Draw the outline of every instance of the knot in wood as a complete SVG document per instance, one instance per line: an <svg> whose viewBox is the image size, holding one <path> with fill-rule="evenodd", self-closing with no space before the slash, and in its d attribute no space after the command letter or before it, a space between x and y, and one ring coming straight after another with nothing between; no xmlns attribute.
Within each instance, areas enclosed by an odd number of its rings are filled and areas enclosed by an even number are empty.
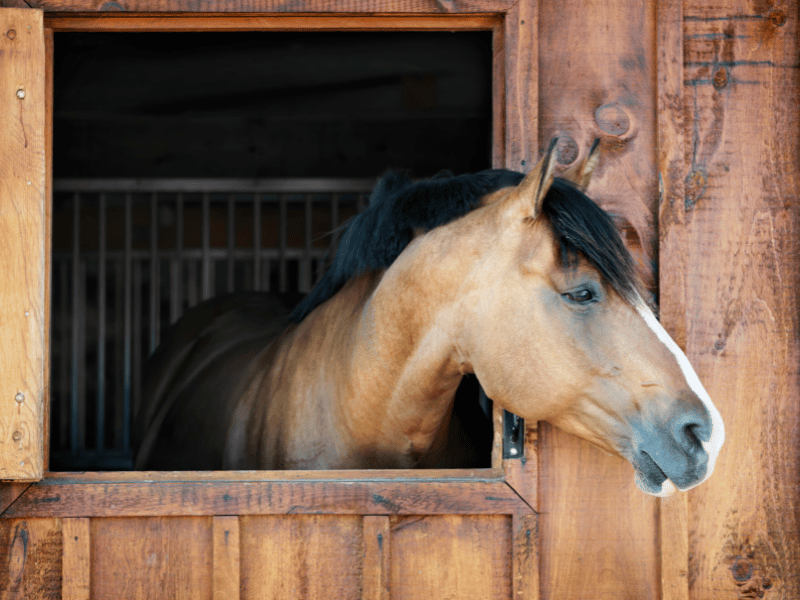
<svg viewBox="0 0 800 600"><path fill-rule="evenodd" d="M731 565L730 569L735 580L742 583L749 580L753 573L753 566L750 561L742 557L736 557Z"/></svg>
<svg viewBox="0 0 800 600"><path fill-rule="evenodd" d="M11 40L15 39L16 35L16 31L13 29L9 29L7 32L6 36Z"/></svg>
<svg viewBox="0 0 800 600"><path fill-rule="evenodd" d="M556 146L556 159L558 163L565 166L573 163L578 158L579 152L578 146L574 139L568 135L563 134L558 137L558 140Z"/></svg>
<svg viewBox="0 0 800 600"><path fill-rule="evenodd" d="M626 111L618 105L613 103L604 105L598 108L595 113L596 121L601 130L610 135L621 136L628 132L630 128L631 119Z"/></svg>
<svg viewBox="0 0 800 600"><path fill-rule="evenodd" d="M782 10L775 9L770 12L768 16L769 20L775 25L780 27L786 23L787 19L786 15Z"/></svg>
<svg viewBox="0 0 800 600"><path fill-rule="evenodd" d="M719 90L727 86L729 82L729 75L727 69L724 67L720 67L715 73L713 77L713 85L715 89Z"/></svg>

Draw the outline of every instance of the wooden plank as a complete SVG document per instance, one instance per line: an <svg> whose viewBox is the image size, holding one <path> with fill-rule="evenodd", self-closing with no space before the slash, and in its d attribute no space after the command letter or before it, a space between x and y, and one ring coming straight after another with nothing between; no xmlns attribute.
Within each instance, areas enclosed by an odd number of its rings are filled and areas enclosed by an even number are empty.
<svg viewBox="0 0 800 600"><path fill-rule="evenodd" d="M539 8L539 54L548 58L539 62L539 132L543 143L557 135L560 139L558 161L563 167L580 159L595 138L602 138L600 163L587 193L617 218L625 239L651 288L655 280L652 268L656 255L655 217L658 197L655 148L655 4L633 0L618 0L610 5L569 0L560 2L544 1ZM606 455L589 444L543 423L539 432L539 482L541 597L567 600L585 598L589 585L593 596L635 600L654 599L660 594L659 563L656 550L658 506L653 498L644 495L634 486L632 466L620 458Z"/></svg>
<svg viewBox="0 0 800 600"><path fill-rule="evenodd" d="M461 482L391 481L346 481L326 480L305 482L299 481L207 481L143 482L137 479L127 483L82 483L75 477L54 485L50 479L31 486L4 514L3 518L43 516L73 517L185 515L235 515L303 513L316 514L494 514L531 513L530 507L504 482L488 481Z"/></svg>
<svg viewBox="0 0 800 600"><path fill-rule="evenodd" d="M240 543L239 520L236 516L212 517L213 555L213 583L212 596L214 600L239 600L241 575L240 570Z"/></svg>
<svg viewBox="0 0 800 600"><path fill-rule="evenodd" d="M363 521L363 547L364 551L362 569L362 600L389 600L389 574L391 550L390 521L389 516L364 516Z"/></svg>
<svg viewBox="0 0 800 600"><path fill-rule="evenodd" d="M113 518L91 520L91 572L98 575L91 578L91 598L114 599L147 600L155 598L173 598L212 599L212 534L211 519L191 517Z"/></svg>
<svg viewBox="0 0 800 600"><path fill-rule="evenodd" d="M45 216L45 249L44 266L45 270L44 283L44 324L45 338L43 362L44 367L42 401L43 413L42 417L43 425L43 472L49 470L50 443L51 373L51 306L52 294L51 290L52 276L52 220L53 198L52 182L53 178L53 121L54 73L53 69L54 51L54 33L52 29L44 29L45 53L45 125L44 129L45 143L44 147L45 157Z"/></svg>
<svg viewBox="0 0 800 600"><path fill-rule="evenodd" d="M196 0L120 0L105 2L93 0L26 0L29 6L51 12L113 12L117 11L159 13L207 12L248 13L326 13L419 14L498 13L508 11L517 0L215 0L204 2L200 6Z"/></svg>
<svg viewBox="0 0 800 600"><path fill-rule="evenodd" d="M182 15L138 14L109 14L97 15L59 13L45 18L47 26L57 32L104 31L130 32L143 31L162 31L167 32L190 31L237 31L258 30L281 31L366 31L391 30L416 31L461 31L492 30L501 18L493 14L459 15L347 15L296 15L292 14L252 15L214 15L204 14Z"/></svg>
<svg viewBox="0 0 800 600"><path fill-rule="evenodd" d="M362 526L361 518L354 516L311 515L307 516L289 515L290 516L245 517L241 519L242 563L242 598L246 600L258 598L297 598L327 600L333 598L344 600L361 598Z"/></svg>
<svg viewBox="0 0 800 600"><path fill-rule="evenodd" d="M90 600L90 578L91 574L90 561L90 520L86 518L70 519L62 519L62 596L63 600ZM109 548L104 550L108 552L113 550Z"/></svg>
<svg viewBox="0 0 800 600"><path fill-rule="evenodd" d="M540 596L539 563L539 548L538 515L512 515L513 550L512 577L512 599L517 600L539 600Z"/></svg>
<svg viewBox="0 0 800 600"><path fill-rule="evenodd" d="M0 482L0 515L5 512L10 505L18 499L18 497L32 484L29 482Z"/></svg>
<svg viewBox="0 0 800 600"><path fill-rule="evenodd" d="M683 28L674 25L683 22L683 0L661 0L657 5L656 33L657 39L657 152L659 185L659 309L661 322L682 349L686 348L686 245L684 219L684 182L687 171L686 166L684 120ZM689 600L689 542L687 526L688 514L687 495L681 494L660 501L658 534L661 587L661 600Z"/></svg>
<svg viewBox="0 0 800 600"><path fill-rule="evenodd" d="M712 479L689 495L690 597L800 598L800 513L797 506L800 495L800 319L797 296L800 285L800 118L796 105L800 92L800 6L796 3L742 3L729 0L691 1L684 4L684 83L688 164L685 180L685 226L686 310L682 316L687 334L687 352L725 420L727 438Z"/></svg>
<svg viewBox="0 0 800 600"><path fill-rule="evenodd" d="M512 595L512 546L511 521L510 517L486 516L447 515L439 516L393 518L391 530L390 597L394 599L425 599L445 597L466 600L510 599Z"/></svg>
<svg viewBox="0 0 800 600"><path fill-rule="evenodd" d="M45 174L45 47L42 15L40 11L8 8L0 10L0 241L0 346L3 350L0 356L0 479L39 479L43 473L43 407L46 346L45 313Z"/></svg>
<svg viewBox="0 0 800 600"><path fill-rule="evenodd" d="M3 520L0 524L0 600L24 600L33 598L45 600L50 599L55 600L61 598L62 578L62 543L61 522L56 519L49 518L45 519Z"/></svg>
<svg viewBox="0 0 800 600"><path fill-rule="evenodd" d="M536 164L541 153L539 146L539 44L538 40L539 22L539 2L532 0L520 0L505 16L504 22L505 38L506 109L505 128L505 168L527 172Z"/></svg>

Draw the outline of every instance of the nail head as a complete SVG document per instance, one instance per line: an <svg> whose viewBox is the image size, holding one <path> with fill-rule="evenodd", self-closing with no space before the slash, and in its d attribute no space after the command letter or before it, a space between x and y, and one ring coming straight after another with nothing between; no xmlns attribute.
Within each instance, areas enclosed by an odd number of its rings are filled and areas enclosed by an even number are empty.
<svg viewBox="0 0 800 600"><path fill-rule="evenodd" d="M19 89L18 91L17 89L16 96L20 99L24 99L25 97L25 92L23 89Z"/></svg>
<svg viewBox="0 0 800 600"><path fill-rule="evenodd" d="M14 431L12 435L12 439L15 441L19 441L21 439L22 435L23 434L19 431Z"/></svg>
<svg viewBox="0 0 800 600"><path fill-rule="evenodd" d="M23 393L22 392L18 392L15 396L15 400L19 403L25 402L24 401L25 397Z"/></svg>

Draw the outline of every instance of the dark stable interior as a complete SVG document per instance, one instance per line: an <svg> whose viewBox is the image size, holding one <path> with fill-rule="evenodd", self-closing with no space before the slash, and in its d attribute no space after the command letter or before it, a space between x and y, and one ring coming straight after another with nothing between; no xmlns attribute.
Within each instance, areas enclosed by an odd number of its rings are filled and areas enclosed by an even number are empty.
<svg viewBox="0 0 800 600"><path fill-rule="evenodd" d="M492 98L491 93L492 33L488 32L236 33L57 33L55 37L54 96L54 178L376 178L388 170L405 170L413 177L427 177L446 169L458 175L491 167ZM110 346L105 355L103 449L95 449L99 421L96 385L89 381L98 374L96 339L88 329L97 325L87 316L86 353L79 361L86 380L80 449L71 439L77 417L68 411L72 373L59 372L67 362L55 360L71 344L57 328L56 310L69 304L70 283L57 284L54 271L53 297L51 470L129 469L131 449L125 445L119 400L123 395L116 346ZM490 466L491 423L475 400L479 387L474 377L467 377L460 389L456 407L478 451L475 467ZM55 194L53 252L68 252L72 246L70 199ZM86 221L81 217L81 245L97 224L97 212ZM89 276L86 285L87 313L99 286ZM113 305L114 283L108 279L109 316L121 310ZM114 225L113 199L109 199L108 227L110 244ZM284 301L290 305L298 300L297 294L285 294ZM187 209L187 232L194 213Z"/></svg>

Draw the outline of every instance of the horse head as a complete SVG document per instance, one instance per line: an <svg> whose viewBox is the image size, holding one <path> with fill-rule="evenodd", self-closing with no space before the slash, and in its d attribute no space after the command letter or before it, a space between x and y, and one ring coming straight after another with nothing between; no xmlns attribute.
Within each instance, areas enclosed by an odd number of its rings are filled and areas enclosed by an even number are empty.
<svg viewBox="0 0 800 600"><path fill-rule="evenodd" d="M720 415L683 352L662 327L640 293L633 262L609 216L583 194L599 156L596 142L587 157L562 178L554 178L554 143L537 166L516 187L500 192L486 208L484 218L494 224L464 285L468 291L463 300L469 326L459 344L466 370L474 371L488 395L502 407L526 419L548 421L632 462L638 486L647 493L663 496L698 485L710 476L724 439L724 426Z"/></svg>

